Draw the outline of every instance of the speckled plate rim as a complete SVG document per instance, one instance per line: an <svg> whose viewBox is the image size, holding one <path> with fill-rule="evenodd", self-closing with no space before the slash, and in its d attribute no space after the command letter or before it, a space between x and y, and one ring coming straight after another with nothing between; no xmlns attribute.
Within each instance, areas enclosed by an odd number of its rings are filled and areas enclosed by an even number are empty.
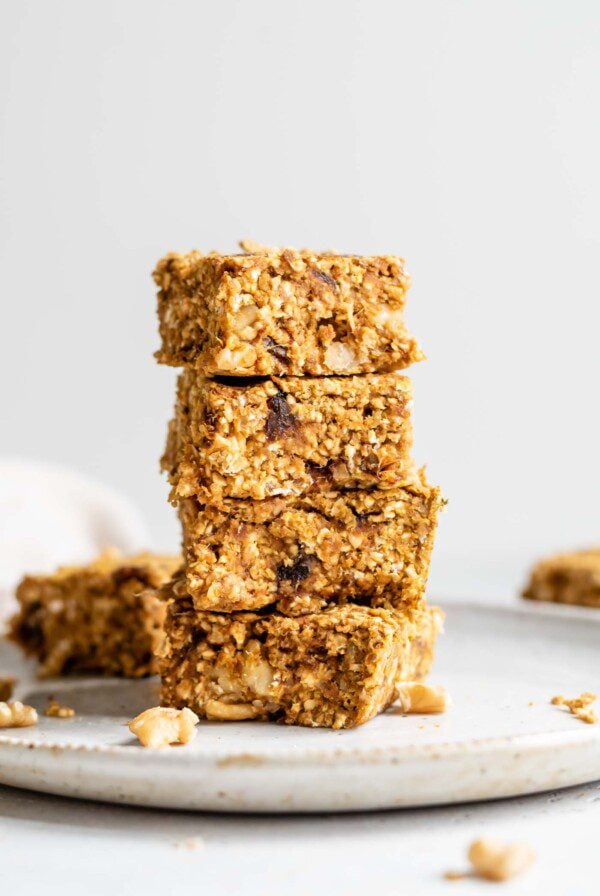
<svg viewBox="0 0 600 896"><path fill-rule="evenodd" d="M365 749L355 748L340 748L330 753L316 748L304 748L301 755L290 753L283 755L243 751L236 753L229 749L222 751L204 751L200 754L185 755L182 750L147 749L143 752L157 761L167 764L177 758L178 763L196 764L199 760L218 763L224 760L233 763L237 760L242 764L251 764L263 761L284 766L314 765L315 763L337 765L343 762L364 764L377 763L388 760L394 764L405 758L426 757L436 758L442 753L446 755L459 755L467 752L492 753L509 745L521 751L547 750L551 746L566 745L570 740L576 745L600 743L600 732L590 726L569 732L562 731L466 740L458 742L442 741L436 744L409 745ZM3 734L0 738L0 747L21 747L25 749L55 753L62 751L126 756L130 758L132 746L137 744L102 745L74 744L67 741L37 742L25 737L10 737ZM254 724L270 725L266 722Z"/></svg>

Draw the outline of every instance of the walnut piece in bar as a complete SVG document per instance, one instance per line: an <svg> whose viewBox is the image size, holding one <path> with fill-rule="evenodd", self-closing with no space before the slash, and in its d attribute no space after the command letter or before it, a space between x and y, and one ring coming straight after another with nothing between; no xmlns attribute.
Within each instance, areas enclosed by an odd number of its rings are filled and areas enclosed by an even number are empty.
<svg viewBox="0 0 600 896"><path fill-rule="evenodd" d="M522 595L528 599L596 607L600 607L600 547L551 556L537 563L531 572L529 581Z"/></svg>
<svg viewBox="0 0 600 896"><path fill-rule="evenodd" d="M410 455L412 443L411 411L413 386L408 378L397 373L364 376L209 380L187 369L179 378L175 416L169 427L167 447L161 463L173 486L172 499L194 496L214 505L228 497L260 500L279 495L298 495L313 490L337 490L363 488L390 488L416 478Z"/></svg>
<svg viewBox="0 0 600 896"><path fill-rule="evenodd" d="M438 512L442 502L439 489L428 486L423 476L412 486L386 490L360 490L335 493L312 493L292 498L275 498L260 502L229 499L219 509L191 498L180 501L179 512L183 527L186 575L186 587L197 609L227 612L258 609L270 605L289 616L318 611L331 603L353 602L394 609L417 605L424 595Z"/></svg>
<svg viewBox="0 0 600 896"><path fill-rule="evenodd" d="M161 651L162 703L176 707L189 707L200 716L216 720L275 719L290 724L318 727L347 728L365 723L395 700L400 682L425 676L432 662L435 638L441 623L441 613L434 608L402 612L347 605L295 618L275 614L198 612L189 598L177 596L171 591L165 627L167 635ZM168 585L163 591L169 597Z"/></svg>
<svg viewBox="0 0 600 896"><path fill-rule="evenodd" d="M423 358L421 350L404 325L403 312L410 281L402 259L395 256L362 257L285 249L266 249L243 255L203 254L195 250L187 254L170 253L159 262L154 273L158 291L158 316L162 345L156 356L160 362L176 366L193 365L207 375L326 375L383 372L403 368Z"/></svg>
<svg viewBox="0 0 600 896"><path fill-rule="evenodd" d="M28 654L36 657L40 664L38 675L42 677L77 672L82 672L130 677L140 677L156 673L155 653L163 633L164 606L156 595L155 589L168 581L181 563L181 558L144 553L124 558L117 551L109 550L87 566L61 568L52 575L27 575L19 585L16 593L19 609L10 622L10 636Z"/></svg>

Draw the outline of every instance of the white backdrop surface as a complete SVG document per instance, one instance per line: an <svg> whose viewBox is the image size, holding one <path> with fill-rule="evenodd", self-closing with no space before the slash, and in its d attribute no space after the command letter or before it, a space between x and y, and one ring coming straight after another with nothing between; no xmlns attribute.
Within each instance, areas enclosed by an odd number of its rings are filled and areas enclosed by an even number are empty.
<svg viewBox="0 0 600 896"><path fill-rule="evenodd" d="M23 0L0 7L0 262L2 271L3 349L0 355L3 455L61 463L119 489L141 506L156 547L174 547L179 535L157 468L176 375L152 362L157 342L151 268L166 249L233 248L237 238L363 252L396 251L406 257L414 280L408 315L430 358L415 370L417 453L451 500L439 534L431 584L434 594L483 596L517 589L528 562L541 552L600 540L598 507L600 266L600 8L594 0L475 2L355 0L324 2L137 0L95 2Z"/></svg>

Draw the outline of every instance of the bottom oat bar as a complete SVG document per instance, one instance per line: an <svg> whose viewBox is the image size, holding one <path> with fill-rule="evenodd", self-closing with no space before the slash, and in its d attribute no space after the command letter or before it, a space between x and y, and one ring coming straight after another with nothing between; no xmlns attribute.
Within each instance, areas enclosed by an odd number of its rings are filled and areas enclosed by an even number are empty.
<svg viewBox="0 0 600 896"><path fill-rule="evenodd" d="M142 677L156 672L155 653L163 636L164 605L157 597L155 589L169 580L181 562L181 558L144 553L124 558L115 550L105 552L87 566L62 568L52 575L28 575L20 582L16 593L19 609L10 622L10 637L40 663L38 675L44 677L74 672L82 672L133 677Z"/></svg>
<svg viewBox="0 0 600 896"><path fill-rule="evenodd" d="M524 597L529 599L595 607L600 607L600 547L552 556L536 564L531 572L529 581L523 593Z"/></svg>
<svg viewBox="0 0 600 896"><path fill-rule="evenodd" d="M442 616L436 608L403 612L347 605L300 617L288 617L275 613L262 615L251 612L228 614L194 611L191 599L170 600L166 623L167 636L161 651L162 704L179 708L188 707L201 716L217 720L274 719L290 724L318 727L349 728L365 723L395 701L399 682L424 677L432 664L434 643Z"/></svg>

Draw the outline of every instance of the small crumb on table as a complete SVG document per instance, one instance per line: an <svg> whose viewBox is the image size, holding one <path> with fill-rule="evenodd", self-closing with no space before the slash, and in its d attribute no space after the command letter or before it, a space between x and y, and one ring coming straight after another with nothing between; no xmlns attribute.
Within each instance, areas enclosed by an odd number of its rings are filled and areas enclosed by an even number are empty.
<svg viewBox="0 0 600 896"><path fill-rule="evenodd" d="M191 852L200 850L204 848L205 844L204 840L198 836L192 836L176 843L175 848Z"/></svg>
<svg viewBox="0 0 600 896"><path fill-rule="evenodd" d="M445 880L454 881L474 877L496 882L503 882L524 872L531 866L535 858L534 852L527 844L519 843L508 844L485 838L474 840L468 849L468 858L471 865L471 871L457 871L451 870L444 873Z"/></svg>
<svg viewBox="0 0 600 896"><path fill-rule="evenodd" d="M557 695L552 698L551 704L564 707L571 713L584 722L590 724L594 724L598 722L598 714L591 708L591 704L597 699L597 694L590 692L584 692L578 697L572 699L568 699L562 695Z"/></svg>
<svg viewBox="0 0 600 896"><path fill-rule="evenodd" d="M451 870L444 873L444 877L446 880L453 881L462 880L466 879L469 875L467 872L453 871Z"/></svg>
<svg viewBox="0 0 600 896"><path fill-rule="evenodd" d="M483 838L474 841L469 848L468 857L477 875L485 879L498 882L507 880L527 870L534 861L535 855L531 847L522 843L507 844Z"/></svg>

